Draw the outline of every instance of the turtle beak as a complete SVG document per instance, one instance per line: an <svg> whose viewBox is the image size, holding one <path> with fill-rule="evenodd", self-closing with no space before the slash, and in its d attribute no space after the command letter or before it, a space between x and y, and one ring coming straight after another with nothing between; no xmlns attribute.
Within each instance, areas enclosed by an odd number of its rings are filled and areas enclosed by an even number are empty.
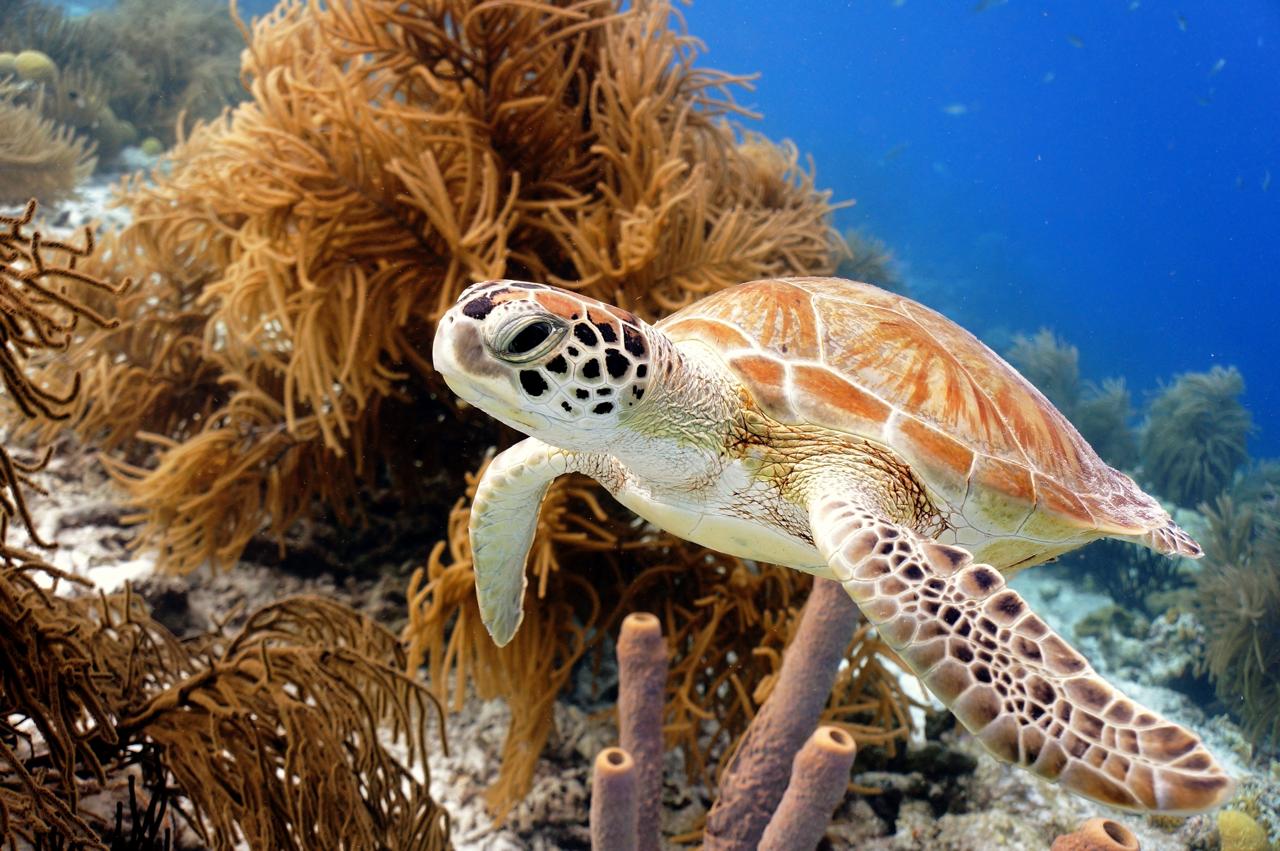
<svg viewBox="0 0 1280 851"><path fill-rule="evenodd" d="M511 370L492 356L484 345L481 321L464 315L456 305L439 320L433 341L432 356L433 366L453 392L461 399L517 430L528 433L547 428L547 418L536 411L520 408L507 399L514 394Z"/></svg>
<svg viewBox="0 0 1280 851"><path fill-rule="evenodd" d="M433 342L432 355L433 366L453 393L470 404L478 404L479 390L475 378L486 372L485 361L487 354L484 350L478 322L459 315L455 307L439 320Z"/></svg>

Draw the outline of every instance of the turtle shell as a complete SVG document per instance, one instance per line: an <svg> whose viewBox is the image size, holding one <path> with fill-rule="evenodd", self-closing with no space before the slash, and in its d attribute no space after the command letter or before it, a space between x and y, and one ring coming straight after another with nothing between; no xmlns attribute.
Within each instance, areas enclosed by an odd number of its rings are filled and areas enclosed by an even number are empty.
<svg viewBox="0 0 1280 851"><path fill-rule="evenodd" d="M1108 535L1137 536L1169 523L1167 513L1128 477L1104 463L1072 425L1034 386L977 338L942 315L911 300L866 284L833 278L786 278L751 282L723 290L664 319L658 326L678 344L699 343L711 348L736 375L765 413L782 423L815 425L863 437L891 448L969 525L984 535L1013 535L1042 542L1065 542Z"/></svg>

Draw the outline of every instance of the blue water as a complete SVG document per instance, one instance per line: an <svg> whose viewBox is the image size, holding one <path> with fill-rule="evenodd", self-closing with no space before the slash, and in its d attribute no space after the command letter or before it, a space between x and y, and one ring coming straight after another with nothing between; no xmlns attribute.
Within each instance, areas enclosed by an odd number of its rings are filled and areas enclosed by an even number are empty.
<svg viewBox="0 0 1280 851"><path fill-rule="evenodd" d="M1280 455L1280 47L1280 5L1271 0L1164 2L1117 0L1081 2L1010 2L975 12L975 2L776 0L700 0L684 11L690 30L709 46L701 64L735 72L761 72L756 88L739 99L764 114L759 128L774 138L790 138L815 159L820 184L858 203L838 216L838 225L862 227L885 240L903 260L914 294L994 342L1045 324L1080 347L1082 371L1091 379L1123 374L1139 400L1175 373L1235 363L1247 381L1246 402L1259 426L1250 449L1255 456Z"/></svg>
<svg viewBox="0 0 1280 851"><path fill-rule="evenodd" d="M837 214L839 227L857 226L885 240L902 262L913 295L943 311L1002 349L1013 334L1048 326L1079 347L1085 377L1125 376L1138 401L1178 372L1234 364L1242 370L1248 387L1245 400L1259 426L1250 444L1254 456L1280 456L1280 72L1280 3L1270 0L1160 2L1121 0L986 3L913 0L697 0L683 11L690 31L709 46L700 64L734 72L761 73L755 88L738 99L764 115L751 125L776 139L790 138L817 163L819 184L857 205ZM273 0L239 0L245 18L271 9Z"/></svg>

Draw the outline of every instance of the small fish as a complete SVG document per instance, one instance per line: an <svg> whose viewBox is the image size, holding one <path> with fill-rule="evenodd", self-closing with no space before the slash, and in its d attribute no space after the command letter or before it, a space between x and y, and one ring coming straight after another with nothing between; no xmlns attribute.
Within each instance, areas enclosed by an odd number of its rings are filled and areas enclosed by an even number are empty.
<svg viewBox="0 0 1280 851"><path fill-rule="evenodd" d="M1073 47L1079 49L1085 46L1083 39L1077 35L1072 34L1067 36L1067 42Z"/></svg>
<svg viewBox="0 0 1280 851"><path fill-rule="evenodd" d="M973 8L974 13L980 13L989 9L1004 5L1009 1L1007 0L980 0Z"/></svg>
<svg viewBox="0 0 1280 851"><path fill-rule="evenodd" d="M1265 171L1261 184L1261 188L1264 192L1268 191L1272 181L1272 176L1269 169Z"/></svg>
<svg viewBox="0 0 1280 851"><path fill-rule="evenodd" d="M905 6L907 0L893 0L893 7L898 8Z"/></svg>
<svg viewBox="0 0 1280 851"><path fill-rule="evenodd" d="M1177 25L1180 31L1187 32L1188 26L1187 19L1181 14L1176 14L1176 19Z"/></svg>
<svg viewBox="0 0 1280 851"><path fill-rule="evenodd" d="M889 149L883 156L881 162L886 163L892 162L901 156L910 147L910 142L902 142Z"/></svg>
<svg viewBox="0 0 1280 851"><path fill-rule="evenodd" d="M1140 0L1131 0L1128 6L1128 10L1131 12L1136 11L1140 6Z"/></svg>
<svg viewBox="0 0 1280 851"><path fill-rule="evenodd" d="M1198 105L1202 107L1206 107L1212 105L1212 100L1210 97L1201 95L1203 96L1197 96L1196 101Z"/></svg>
<svg viewBox="0 0 1280 851"><path fill-rule="evenodd" d="M966 115L969 111L969 107L963 103L953 103L942 107L942 111L949 116L961 116Z"/></svg>
<svg viewBox="0 0 1280 851"><path fill-rule="evenodd" d="M1047 84L1052 83L1056 79L1056 75L1054 71L1047 71L1042 77L1042 83Z"/></svg>
<svg viewBox="0 0 1280 851"><path fill-rule="evenodd" d="M1235 187L1238 191L1243 190L1245 181L1243 175L1238 174L1235 179Z"/></svg>
<svg viewBox="0 0 1280 851"><path fill-rule="evenodd" d="M1213 65L1208 73L1210 77L1214 76L1221 72L1225 68L1226 62L1225 58L1219 58Z"/></svg>

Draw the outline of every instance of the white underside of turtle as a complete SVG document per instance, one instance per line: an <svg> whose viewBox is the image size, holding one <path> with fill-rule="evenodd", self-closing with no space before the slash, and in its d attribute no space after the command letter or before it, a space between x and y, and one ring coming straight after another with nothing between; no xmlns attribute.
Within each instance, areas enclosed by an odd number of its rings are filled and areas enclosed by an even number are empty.
<svg viewBox="0 0 1280 851"><path fill-rule="evenodd" d="M1005 576L1102 537L1127 538L1172 556L1198 557L1200 549L1133 480L1103 463L1062 415L1010 366L957 325L916 303L861 283L807 277L754 282L719 292L651 326L625 311L567 291L525 282L493 281L471 287L438 324L433 363L458 395L531 436L495 458L478 486L470 523L480 613L496 642L506 644L519 626L525 590L525 564L545 489L559 475L579 471L599 480L625 507L672 534L735 556L785 565L837 580L923 682L993 754L1089 797L1127 810L1189 813L1217 806L1230 795L1233 783L1196 736L1115 691L1005 583Z"/></svg>

